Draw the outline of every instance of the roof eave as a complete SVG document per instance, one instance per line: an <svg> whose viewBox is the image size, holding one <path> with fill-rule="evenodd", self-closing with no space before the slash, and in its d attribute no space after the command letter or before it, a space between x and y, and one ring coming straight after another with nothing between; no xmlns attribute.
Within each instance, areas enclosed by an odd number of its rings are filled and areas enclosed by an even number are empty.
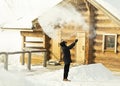
<svg viewBox="0 0 120 86"><path fill-rule="evenodd" d="M115 20L116 24L120 25L120 19L115 16L110 12L101 5L94 0L87 0L87 1L98 9L102 10L107 16L108 14L108 18L109 16L114 22Z"/></svg>
<svg viewBox="0 0 120 86"><path fill-rule="evenodd" d="M33 29L29 28L10 28L6 27L8 28L0 28L2 30L9 30L22 31L33 31Z"/></svg>

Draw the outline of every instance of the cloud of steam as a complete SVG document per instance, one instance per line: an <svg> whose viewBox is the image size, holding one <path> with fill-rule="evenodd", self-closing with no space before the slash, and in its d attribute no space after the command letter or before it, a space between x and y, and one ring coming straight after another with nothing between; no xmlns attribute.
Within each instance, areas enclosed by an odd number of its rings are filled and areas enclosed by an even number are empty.
<svg viewBox="0 0 120 86"><path fill-rule="evenodd" d="M58 37L57 33L62 29L62 30L65 29L64 26L65 24L74 23L75 25L75 28L74 26L73 28L73 32L68 35L67 34L68 38L76 33L78 28L76 28L76 26L79 26L83 28L84 29L88 29L88 25L86 24L84 19L80 13L76 11L76 10L71 4L67 4L64 6L56 6L51 9L44 14L38 18L38 20L40 24L41 25L43 30L49 37L53 39L57 39Z"/></svg>

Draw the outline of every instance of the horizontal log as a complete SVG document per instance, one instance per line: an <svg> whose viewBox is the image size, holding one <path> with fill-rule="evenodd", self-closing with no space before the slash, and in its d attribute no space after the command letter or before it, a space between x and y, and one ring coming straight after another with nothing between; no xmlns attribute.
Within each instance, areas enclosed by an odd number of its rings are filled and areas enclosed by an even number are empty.
<svg viewBox="0 0 120 86"><path fill-rule="evenodd" d="M117 53L117 54L113 52L94 52L94 56L97 57L102 57L107 58L108 57L119 58L120 60L120 53Z"/></svg>
<svg viewBox="0 0 120 86"><path fill-rule="evenodd" d="M94 39L94 42L102 43L103 41L98 39Z"/></svg>
<svg viewBox="0 0 120 86"><path fill-rule="evenodd" d="M112 21L105 19L107 20L101 19L99 20L95 20L95 22L101 24L101 23L106 24L110 24Z"/></svg>
<svg viewBox="0 0 120 86"><path fill-rule="evenodd" d="M117 31L112 30L114 31L109 30L111 31L105 29L104 31L96 30L96 34L100 35L107 34L120 34L119 29L118 31L116 30Z"/></svg>
<svg viewBox="0 0 120 86"><path fill-rule="evenodd" d="M104 13L103 12L99 10L95 10L95 14L104 15Z"/></svg>
<svg viewBox="0 0 120 86"><path fill-rule="evenodd" d="M95 26L98 27L106 27L107 28L112 27L114 30L114 28L118 28L120 27L116 24L104 22L105 23L96 23Z"/></svg>
<svg viewBox="0 0 120 86"><path fill-rule="evenodd" d="M43 37L44 33L40 31L29 32L27 31L21 31L21 35L23 36L36 37Z"/></svg>
<svg viewBox="0 0 120 86"><path fill-rule="evenodd" d="M30 41L27 41L23 43L25 44L28 45L26 44L31 45L39 45L37 46L42 45L43 45L43 44L42 40L41 42Z"/></svg>
<svg viewBox="0 0 120 86"><path fill-rule="evenodd" d="M102 46L93 46L93 49L96 51L102 51Z"/></svg>
<svg viewBox="0 0 120 86"><path fill-rule="evenodd" d="M111 20L106 16L99 16L99 13L98 16L95 17L95 19L102 20Z"/></svg>

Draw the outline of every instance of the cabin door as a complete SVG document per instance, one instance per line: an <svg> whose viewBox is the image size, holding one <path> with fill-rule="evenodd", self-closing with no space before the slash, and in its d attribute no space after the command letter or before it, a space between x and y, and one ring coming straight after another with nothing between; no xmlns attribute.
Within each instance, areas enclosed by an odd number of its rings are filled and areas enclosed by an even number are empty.
<svg viewBox="0 0 120 86"><path fill-rule="evenodd" d="M85 62L85 32L78 32L77 35L77 37L76 37L78 40L76 47L76 62L79 64L84 64Z"/></svg>

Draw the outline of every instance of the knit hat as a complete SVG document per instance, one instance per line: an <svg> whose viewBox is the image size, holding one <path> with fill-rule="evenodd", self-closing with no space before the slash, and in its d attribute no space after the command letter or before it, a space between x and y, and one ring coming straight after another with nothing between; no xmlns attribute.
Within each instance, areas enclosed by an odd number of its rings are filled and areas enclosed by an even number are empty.
<svg viewBox="0 0 120 86"><path fill-rule="evenodd" d="M65 46L65 45L67 42L66 41L62 41L60 44L61 46Z"/></svg>

